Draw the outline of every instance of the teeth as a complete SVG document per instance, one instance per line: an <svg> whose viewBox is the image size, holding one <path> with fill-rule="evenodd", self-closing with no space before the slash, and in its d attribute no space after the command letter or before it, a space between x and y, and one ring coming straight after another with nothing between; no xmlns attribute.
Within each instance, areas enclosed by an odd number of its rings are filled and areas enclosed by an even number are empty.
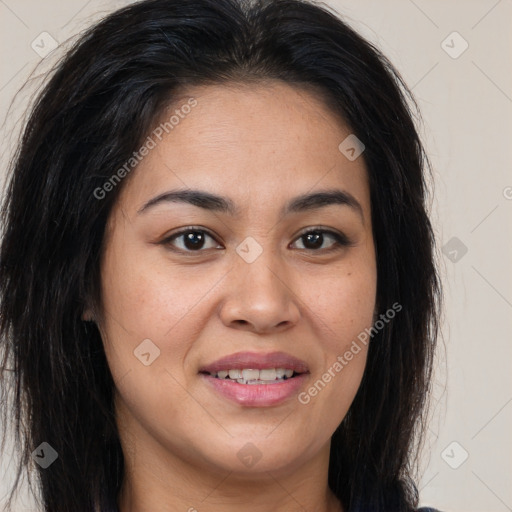
<svg viewBox="0 0 512 512"><path fill-rule="evenodd" d="M235 380L241 378L241 373L239 369L232 369L234 370L229 370L229 378Z"/></svg>
<svg viewBox="0 0 512 512"><path fill-rule="evenodd" d="M216 372L212 372L210 375L217 378L222 379L228 378L242 384L254 384L278 381L285 379L291 378L294 372L292 369L278 368L269 368L261 370L253 369L242 369L244 370L237 369L223 370Z"/></svg>
<svg viewBox="0 0 512 512"><path fill-rule="evenodd" d="M259 371L259 379L262 380L266 380L271 381L276 379L276 373L277 375L276 369L272 368L270 369L264 369Z"/></svg>
<svg viewBox="0 0 512 512"><path fill-rule="evenodd" d="M252 380L258 380L260 377L260 371L256 369L243 369L242 372L242 378L247 381Z"/></svg>

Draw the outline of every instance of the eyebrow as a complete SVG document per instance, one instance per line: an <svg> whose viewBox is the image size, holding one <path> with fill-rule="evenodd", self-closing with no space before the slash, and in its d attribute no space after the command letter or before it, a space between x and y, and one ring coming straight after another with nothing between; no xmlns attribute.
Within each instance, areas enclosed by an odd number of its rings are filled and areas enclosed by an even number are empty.
<svg viewBox="0 0 512 512"><path fill-rule="evenodd" d="M138 214L143 213L159 204L171 202L172 203L180 202L187 203L208 210L228 214L235 217L240 215L240 210L230 198L217 195L202 190L188 189L182 190L174 190L163 193L151 199L147 202L138 210ZM315 210L332 205L339 205L348 206L358 213L364 222L363 210L360 204L353 195L346 191L338 189L326 189L307 194L300 195L292 199L284 206L280 212L281 218L292 213L296 213Z"/></svg>

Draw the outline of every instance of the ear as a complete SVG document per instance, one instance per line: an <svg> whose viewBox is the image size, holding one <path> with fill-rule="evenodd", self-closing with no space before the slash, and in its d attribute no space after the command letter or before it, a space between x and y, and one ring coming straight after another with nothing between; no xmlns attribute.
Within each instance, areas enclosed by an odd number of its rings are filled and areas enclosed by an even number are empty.
<svg viewBox="0 0 512 512"><path fill-rule="evenodd" d="M380 306L378 297L377 299L376 297L375 303L373 315L373 319L372 323L374 324L379 317Z"/></svg>
<svg viewBox="0 0 512 512"><path fill-rule="evenodd" d="M94 316L92 312L89 308L86 308L82 314L81 319L84 321L94 321Z"/></svg>

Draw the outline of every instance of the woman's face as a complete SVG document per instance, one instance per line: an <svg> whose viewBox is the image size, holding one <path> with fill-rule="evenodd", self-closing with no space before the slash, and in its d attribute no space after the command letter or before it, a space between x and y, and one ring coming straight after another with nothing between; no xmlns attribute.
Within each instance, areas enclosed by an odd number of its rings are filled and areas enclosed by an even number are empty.
<svg viewBox="0 0 512 512"><path fill-rule="evenodd" d="M290 471L319 457L328 457L329 439L345 416L358 389L365 367L367 348L357 336L372 325L376 295L376 265L372 230L368 179L363 158L350 150L350 139L338 148L351 132L312 94L278 82L248 86L207 86L192 89L162 117L162 122L144 143L146 148L138 153L139 164L127 180L111 215L102 262L102 317L100 325L108 361L117 388L116 409L120 430L137 458L174 464L244 473ZM185 200L170 194L184 191L208 194L210 198ZM332 193L330 201L315 195L320 192ZM256 379L254 383L237 382L236 378ZM295 377L270 381L292 372Z"/></svg>

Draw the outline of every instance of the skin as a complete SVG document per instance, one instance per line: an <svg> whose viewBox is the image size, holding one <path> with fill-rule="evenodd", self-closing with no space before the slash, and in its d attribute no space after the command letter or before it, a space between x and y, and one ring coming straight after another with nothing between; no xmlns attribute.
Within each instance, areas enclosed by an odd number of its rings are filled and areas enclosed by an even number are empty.
<svg viewBox="0 0 512 512"><path fill-rule="evenodd" d="M126 180L109 221L102 262L102 318L97 318L116 388L116 415L127 468L119 501L120 512L179 511L199 512L338 511L345 510L327 486L330 438L347 413L360 384L366 362L366 346L307 404L301 404L295 395L280 404L268 407L244 407L215 392L198 373L201 366L238 351L269 352L282 350L307 362L310 374L300 391L306 390L348 350L359 333L373 324L377 279L367 172L362 157L350 162L337 147L352 132L312 93L276 81L254 85L204 86L191 89L162 119L193 96L198 103L146 157ZM180 188L200 189L230 198L241 211L237 217L181 202L162 202L138 214L143 205L161 193ZM351 194L360 204L361 212L348 206L336 204L279 218L279 210L295 196L335 187ZM347 235L353 245L336 247L335 240L325 232L321 248L311 247L301 233L317 226ZM190 225L208 232L201 249L188 249L183 236L165 242L171 235ZM151 339L161 354L147 367L133 355L143 339ZM250 235L264 252L249 264L235 250ZM249 441L258 449L262 458L249 468L236 455Z"/></svg>

